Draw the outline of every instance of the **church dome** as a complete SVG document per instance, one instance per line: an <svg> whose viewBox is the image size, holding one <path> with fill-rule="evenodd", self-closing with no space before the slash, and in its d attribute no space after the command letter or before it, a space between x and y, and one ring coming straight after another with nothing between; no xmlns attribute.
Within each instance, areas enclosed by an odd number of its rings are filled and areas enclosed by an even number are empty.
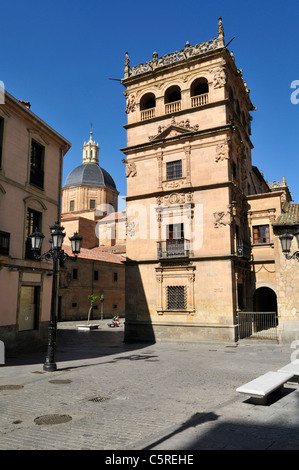
<svg viewBox="0 0 299 470"><path fill-rule="evenodd" d="M99 144L92 139L93 133L91 128L89 141L83 145L82 164L71 171L67 177L64 187L78 186L80 185L101 186L116 190L116 186L114 180L108 172L99 166Z"/></svg>
<svg viewBox="0 0 299 470"><path fill-rule="evenodd" d="M71 171L67 177L64 187L76 186L81 185L102 186L107 187L111 189L116 190L116 186L114 181L110 174L96 163L86 163L80 165Z"/></svg>

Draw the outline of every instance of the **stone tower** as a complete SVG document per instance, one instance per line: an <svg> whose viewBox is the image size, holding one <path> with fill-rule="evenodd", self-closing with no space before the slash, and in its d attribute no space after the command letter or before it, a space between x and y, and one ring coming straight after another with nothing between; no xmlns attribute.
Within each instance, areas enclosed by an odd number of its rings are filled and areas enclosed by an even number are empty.
<svg viewBox="0 0 299 470"><path fill-rule="evenodd" d="M246 291L250 277L250 241L247 223L247 207L246 196L254 192L254 174L251 163L250 112L254 110L246 83L243 79L242 70L237 68L232 54L225 45L222 21L219 17L217 38L192 46L187 42L183 49L160 57L155 51L150 61L131 68L128 53L126 53L123 84L125 88L127 121L127 145L124 149L127 181L127 228L126 339L138 339L219 340L234 341L236 337L236 309L246 306Z"/></svg>

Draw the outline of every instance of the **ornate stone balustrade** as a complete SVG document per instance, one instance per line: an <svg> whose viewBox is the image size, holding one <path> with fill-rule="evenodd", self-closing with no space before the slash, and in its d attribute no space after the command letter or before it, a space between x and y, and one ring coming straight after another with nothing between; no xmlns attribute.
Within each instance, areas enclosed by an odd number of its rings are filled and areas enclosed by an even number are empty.
<svg viewBox="0 0 299 470"><path fill-rule="evenodd" d="M191 98L191 106L194 107L202 106L208 103L209 101L209 94L207 93L205 94L200 95L192 97Z"/></svg>
<svg viewBox="0 0 299 470"><path fill-rule="evenodd" d="M165 106L165 113L167 114L171 114L173 113L181 110L181 100L169 103L168 102Z"/></svg>
<svg viewBox="0 0 299 470"><path fill-rule="evenodd" d="M146 110L141 111L141 118L142 122L144 120L150 119L154 117L155 117L155 108L151 108Z"/></svg>
<svg viewBox="0 0 299 470"><path fill-rule="evenodd" d="M126 53L124 74L124 78L132 77L137 75L156 70L158 68L162 67L194 57L219 48L224 47L224 32L221 18L219 18L218 25L218 36L211 40L192 46L187 42L184 49L167 54L159 58L157 52L154 52L151 60L131 68L128 53Z"/></svg>

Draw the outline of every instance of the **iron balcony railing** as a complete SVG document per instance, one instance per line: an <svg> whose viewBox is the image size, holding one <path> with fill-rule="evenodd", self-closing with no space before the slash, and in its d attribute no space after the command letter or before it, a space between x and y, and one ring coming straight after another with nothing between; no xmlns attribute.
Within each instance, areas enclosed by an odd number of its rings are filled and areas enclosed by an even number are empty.
<svg viewBox="0 0 299 470"><path fill-rule="evenodd" d="M251 248L250 244L241 239L237 239L237 256L241 258L245 258L249 260L251 257Z"/></svg>
<svg viewBox="0 0 299 470"><path fill-rule="evenodd" d="M168 258L185 257L189 257L190 245L190 241L185 239L177 239L175 240L171 240L161 241L157 242L157 246L158 258L163 259Z"/></svg>

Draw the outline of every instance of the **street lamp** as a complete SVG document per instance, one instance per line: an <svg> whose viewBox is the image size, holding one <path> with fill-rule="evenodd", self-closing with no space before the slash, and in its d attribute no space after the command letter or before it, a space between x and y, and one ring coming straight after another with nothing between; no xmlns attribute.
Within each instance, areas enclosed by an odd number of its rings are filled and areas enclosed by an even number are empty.
<svg viewBox="0 0 299 470"><path fill-rule="evenodd" d="M46 360L43 367L44 370L50 372L54 371L58 368L55 362L56 336L57 323L56 314L57 281L57 270L58 262L63 263L64 260L69 259L75 261L77 258L76 254L80 253L80 247L82 238L76 232L70 239L72 246L72 251L75 255L74 257L70 257L62 248L63 239L65 238L64 227L60 226L59 222L57 222L52 226L50 227L51 237L50 242L52 247L48 251L41 255L38 252L41 247L44 235L36 229L33 233L29 235L33 252L36 259L40 259L53 260L53 273L52 288L51 305L50 320L48 330L48 344Z"/></svg>
<svg viewBox="0 0 299 470"><path fill-rule="evenodd" d="M101 304L101 320L103 320L103 306L104 298L104 294L101 294L100 298Z"/></svg>
<svg viewBox="0 0 299 470"><path fill-rule="evenodd" d="M293 237L293 235L289 234L287 230L284 234L279 236L280 241L281 243L282 251L288 260L293 258L297 259L298 262L299 260L299 251L295 251L293 254L289 254ZM294 234L297 240L297 244L299 249L299 225L295 230Z"/></svg>

